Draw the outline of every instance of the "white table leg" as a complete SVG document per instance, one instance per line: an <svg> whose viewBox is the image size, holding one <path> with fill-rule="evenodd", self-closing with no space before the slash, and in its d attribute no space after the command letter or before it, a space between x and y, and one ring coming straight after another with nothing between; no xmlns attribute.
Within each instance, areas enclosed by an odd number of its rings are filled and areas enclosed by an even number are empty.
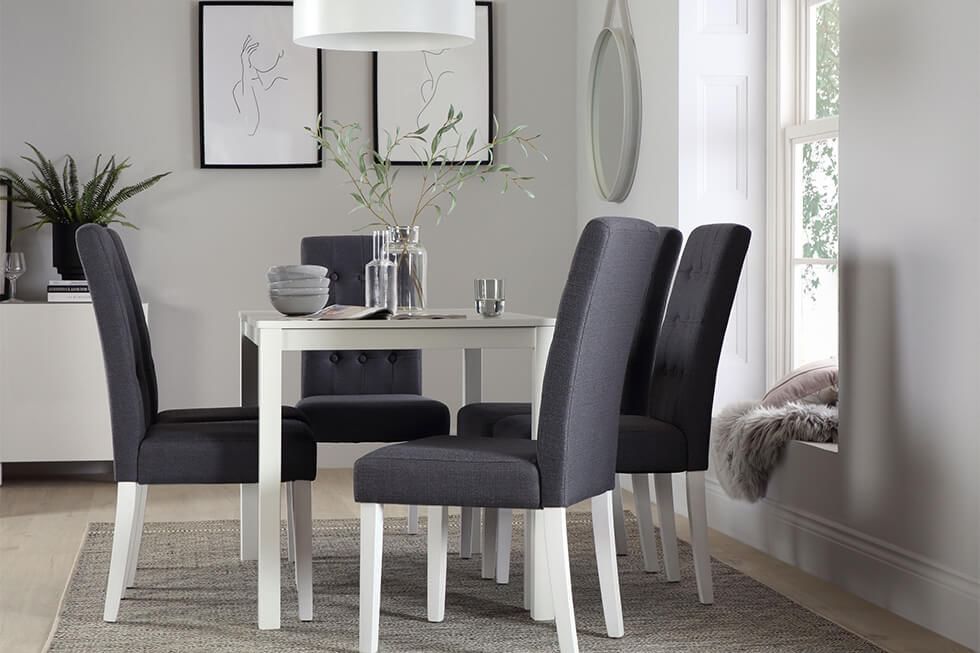
<svg viewBox="0 0 980 653"><path fill-rule="evenodd" d="M482 401L482 349L464 349L463 354L463 380L462 397L464 406ZM460 557L466 559L471 558L473 553L481 553L482 549L480 533L480 516L478 508L463 507L461 511Z"/></svg>
<svg viewBox="0 0 980 653"><path fill-rule="evenodd" d="M261 332L259 351L259 454L258 519L258 620L260 629L279 629L281 621L280 537L281 462L282 454L281 448L282 426L281 414L282 338L281 331L268 329Z"/></svg>
<svg viewBox="0 0 980 653"><path fill-rule="evenodd" d="M538 518L533 520L532 541L531 616L534 621L549 621L554 619L554 608L552 600L551 585L545 540L545 526L544 519ZM532 417L532 438L537 440L538 432L542 391L545 371L555 327L536 327L535 332L535 348L532 355L532 385L531 389Z"/></svg>
<svg viewBox="0 0 980 653"><path fill-rule="evenodd" d="M257 485L248 485L242 484L240 488L240 556L242 561L257 561ZM242 334L240 350L240 406L253 406L258 404L258 352L256 344Z"/></svg>

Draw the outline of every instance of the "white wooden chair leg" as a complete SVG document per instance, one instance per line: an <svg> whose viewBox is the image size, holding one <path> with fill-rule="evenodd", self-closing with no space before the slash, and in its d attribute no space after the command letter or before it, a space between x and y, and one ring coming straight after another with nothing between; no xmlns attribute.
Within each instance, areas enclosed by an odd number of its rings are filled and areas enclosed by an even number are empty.
<svg viewBox="0 0 980 653"><path fill-rule="evenodd" d="M612 494L614 527L616 550L617 555L624 556L628 555L628 544L625 523L625 511L623 507L622 496L622 492L619 475L616 475L615 487Z"/></svg>
<svg viewBox="0 0 980 653"><path fill-rule="evenodd" d="M294 564L296 560L296 551L295 540L296 536L295 527L294 498L294 483L286 483L286 502L287 524L287 561Z"/></svg>
<svg viewBox="0 0 980 653"><path fill-rule="evenodd" d="M258 557L258 484L240 484L240 557L242 561L256 561Z"/></svg>
<svg viewBox="0 0 980 653"><path fill-rule="evenodd" d="M707 526L706 491L704 472L686 472L688 513L696 577L699 599L702 604L712 604L714 600Z"/></svg>
<svg viewBox="0 0 980 653"><path fill-rule="evenodd" d="M299 621L312 621L313 617L312 554L312 483L308 481L296 481L288 484L292 488L290 505L291 509L290 515L292 524L295 565L295 580L297 589Z"/></svg>
<svg viewBox="0 0 980 653"><path fill-rule="evenodd" d="M655 491L660 521L661 545L663 549L664 565L668 582L678 582L680 578L677 537L673 499L672 474L666 473L654 474Z"/></svg>
<svg viewBox="0 0 980 653"><path fill-rule="evenodd" d="M478 517L477 509L470 507L461 507L460 530L460 558L464 559L468 559L472 558L473 550L473 520Z"/></svg>
<svg viewBox="0 0 980 653"><path fill-rule="evenodd" d="M619 581L617 558L615 548L613 491L592 498L592 516L594 540L604 616L609 638L620 638L624 636L624 624Z"/></svg>
<svg viewBox="0 0 980 653"><path fill-rule="evenodd" d="M533 600L533 536L534 515L536 511L526 510L524 524L524 561L523 559L524 571L523 577L524 583L524 609L528 611L532 610Z"/></svg>
<svg viewBox="0 0 980 653"><path fill-rule="evenodd" d="M649 486L649 479L647 474L633 474L632 478L636 511L639 528L641 547L645 571L650 573L659 572L659 567L656 542L656 533L652 518L652 509Z"/></svg>
<svg viewBox="0 0 980 653"><path fill-rule="evenodd" d="M112 550L103 617L105 622L113 622L117 620L120 603L123 595L130 551L132 543L132 533L136 520L138 505L138 490L136 482L123 482L117 484L117 497Z"/></svg>
<svg viewBox="0 0 980 653"><path fill-rule="evenodd" d="M495 571L497 584L509 584L509 579L512 539L513 513L512 509L499 509L497 512L496 535L495 548L496 556Z"/></svg>
<svg viewBox="0 0 980 653"><path fill-rule="evenodd" d="M415 535L419 534L419 507L415 505L408 506L407 529L408 534Z"/></svg>
<svg viewBox="0 0 980 653"><path fill-rule="evenodd" d="M578 653L578 642L571 589L569 557L566 524L566 512L564 508L545 508L542 513L546 554L556 625L561 653Z"/></svg>
<svg viewBox="0 0 980 653"><path fill-rule="evenodd" d="M445 610L447 573L448 539L448 507L442 506L430 506L428 510L427 535L427 618L429 622L439 623L445 620Z"/></svg>
<svg viewBox="0 0 980 653"><path fill-rule="evenodd" d="M383 506L379 504L361 504L360 580L359 617L359 653L377 653L379 644L380 596L383 542Z"/></svg>
<svg viewBox="0 0 980 653"><path fill-rule="evenodd" d="M487 508L483 510L484 518L482 538L481 575L482 579L491 579L495 578L497 529L499 514L499 510Z"/></svg>
<svg viewBox="0 0 980 653"><path fill-rule="evenodd" d="M147 497L147 485L137 485L136 513L132 532L130 548L128 558L124 594L126 589L133 587L137 568L144 522L146 501Z"/></svg>

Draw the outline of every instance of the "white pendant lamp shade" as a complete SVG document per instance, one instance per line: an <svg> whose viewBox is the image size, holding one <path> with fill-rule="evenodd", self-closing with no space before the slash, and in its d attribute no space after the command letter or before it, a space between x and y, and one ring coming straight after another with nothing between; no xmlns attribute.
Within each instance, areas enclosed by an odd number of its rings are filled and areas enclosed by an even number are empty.
<svg viewBox="0 0 980 653"><path fill-rule="evenodd" d="M376 51L409 51L434 50L462 47L475 42L475 0L293 0L293 38L297 44L308 47L337 50Z"/></svg>

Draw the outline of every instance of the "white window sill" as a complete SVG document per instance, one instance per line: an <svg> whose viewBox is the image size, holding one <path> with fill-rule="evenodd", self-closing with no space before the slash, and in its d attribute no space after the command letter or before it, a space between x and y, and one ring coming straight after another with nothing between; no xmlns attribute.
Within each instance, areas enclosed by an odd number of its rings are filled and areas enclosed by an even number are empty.
<svg viewBox="0 0 980 653"><path fill-rule="evenodd" d="M793 442L798 445L819 449L831 453L835 454L839 453L839 443L826 443L802 441L794 440Z"/></svg>

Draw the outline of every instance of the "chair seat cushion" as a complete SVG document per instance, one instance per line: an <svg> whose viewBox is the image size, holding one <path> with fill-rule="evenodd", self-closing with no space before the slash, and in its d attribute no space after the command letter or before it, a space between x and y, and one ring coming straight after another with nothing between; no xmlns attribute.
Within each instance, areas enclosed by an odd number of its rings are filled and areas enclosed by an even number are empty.
<svg viewBox="0 0 980 653"><path fill-rule="evenodd" d="M617 473L661 473L687 471L687 440L679 429L665 422L641 416L620 415L617 464ZM498 420L493 428L492 436L496 439L529 439L531 435L531 419L529 415L515 415Z"/></svg>
<svg viewBox="0 0 980 653"><path fill-rule="evenodd" d="M446 434L450 432L450 412L445 404L419 395L378 394L374 395L321 395L304 398L296 406L306 416L317 442L346 443L375 442L399 442Z"/></svg>
<svg viewBox="0 0 980 653"><path fill-rule="evenodd" d="M467 438L440 436L384 447L359 459L354 465L354 494L356 502L529 509L540 508L540 480L538 468L536 443L530 440L496 440L489 438Z"/></svg>
<svg viewBox="0 0 980 653"><path fill-rule="evenodd" d="M687 471L687 440L682 431L669 423L646 417L625 415L620 417L620 430L619 434L616 471L620 473L669 473Z"/></svg>
<svg viewBox="0 0 980 653"><path fill-rule="evenodd" d="M494 426L502 419L516 415L525 415L529 417L531 413L531 403L495 402L481 402L463 406L459 411L457 417L457 431L460 436L472 436L489 437L493 436Z"/></svg>
<svg viewBox="0 0 980 653"><path fill-rule="evenodd" d="M506 439L531 439L531 414L525 415L513 415L497 421L493 428L492 437Z"/></svg>
<svg viewBox="0 0 980 653"><path fill-rule="evenodd" d="M185 484L256 483L258 479L258 422L254 420L187 423L160 423L152 425L139 446L137 482L145 484ZM314 480L316 475L316 447L308 426L296 420L282 420L282 481Z"/></svg>
<svg viewBox="0 0 980 653"><path fill-rule="evenodd" d="M258 406L248 406L246 407L227 407L166 410L159 413L156 418L155 423L207 422L226 421L238 421L257 420L259 416ZM306 421L305 415L293 406L282 406L282 418L302 421Z"/></svg>

